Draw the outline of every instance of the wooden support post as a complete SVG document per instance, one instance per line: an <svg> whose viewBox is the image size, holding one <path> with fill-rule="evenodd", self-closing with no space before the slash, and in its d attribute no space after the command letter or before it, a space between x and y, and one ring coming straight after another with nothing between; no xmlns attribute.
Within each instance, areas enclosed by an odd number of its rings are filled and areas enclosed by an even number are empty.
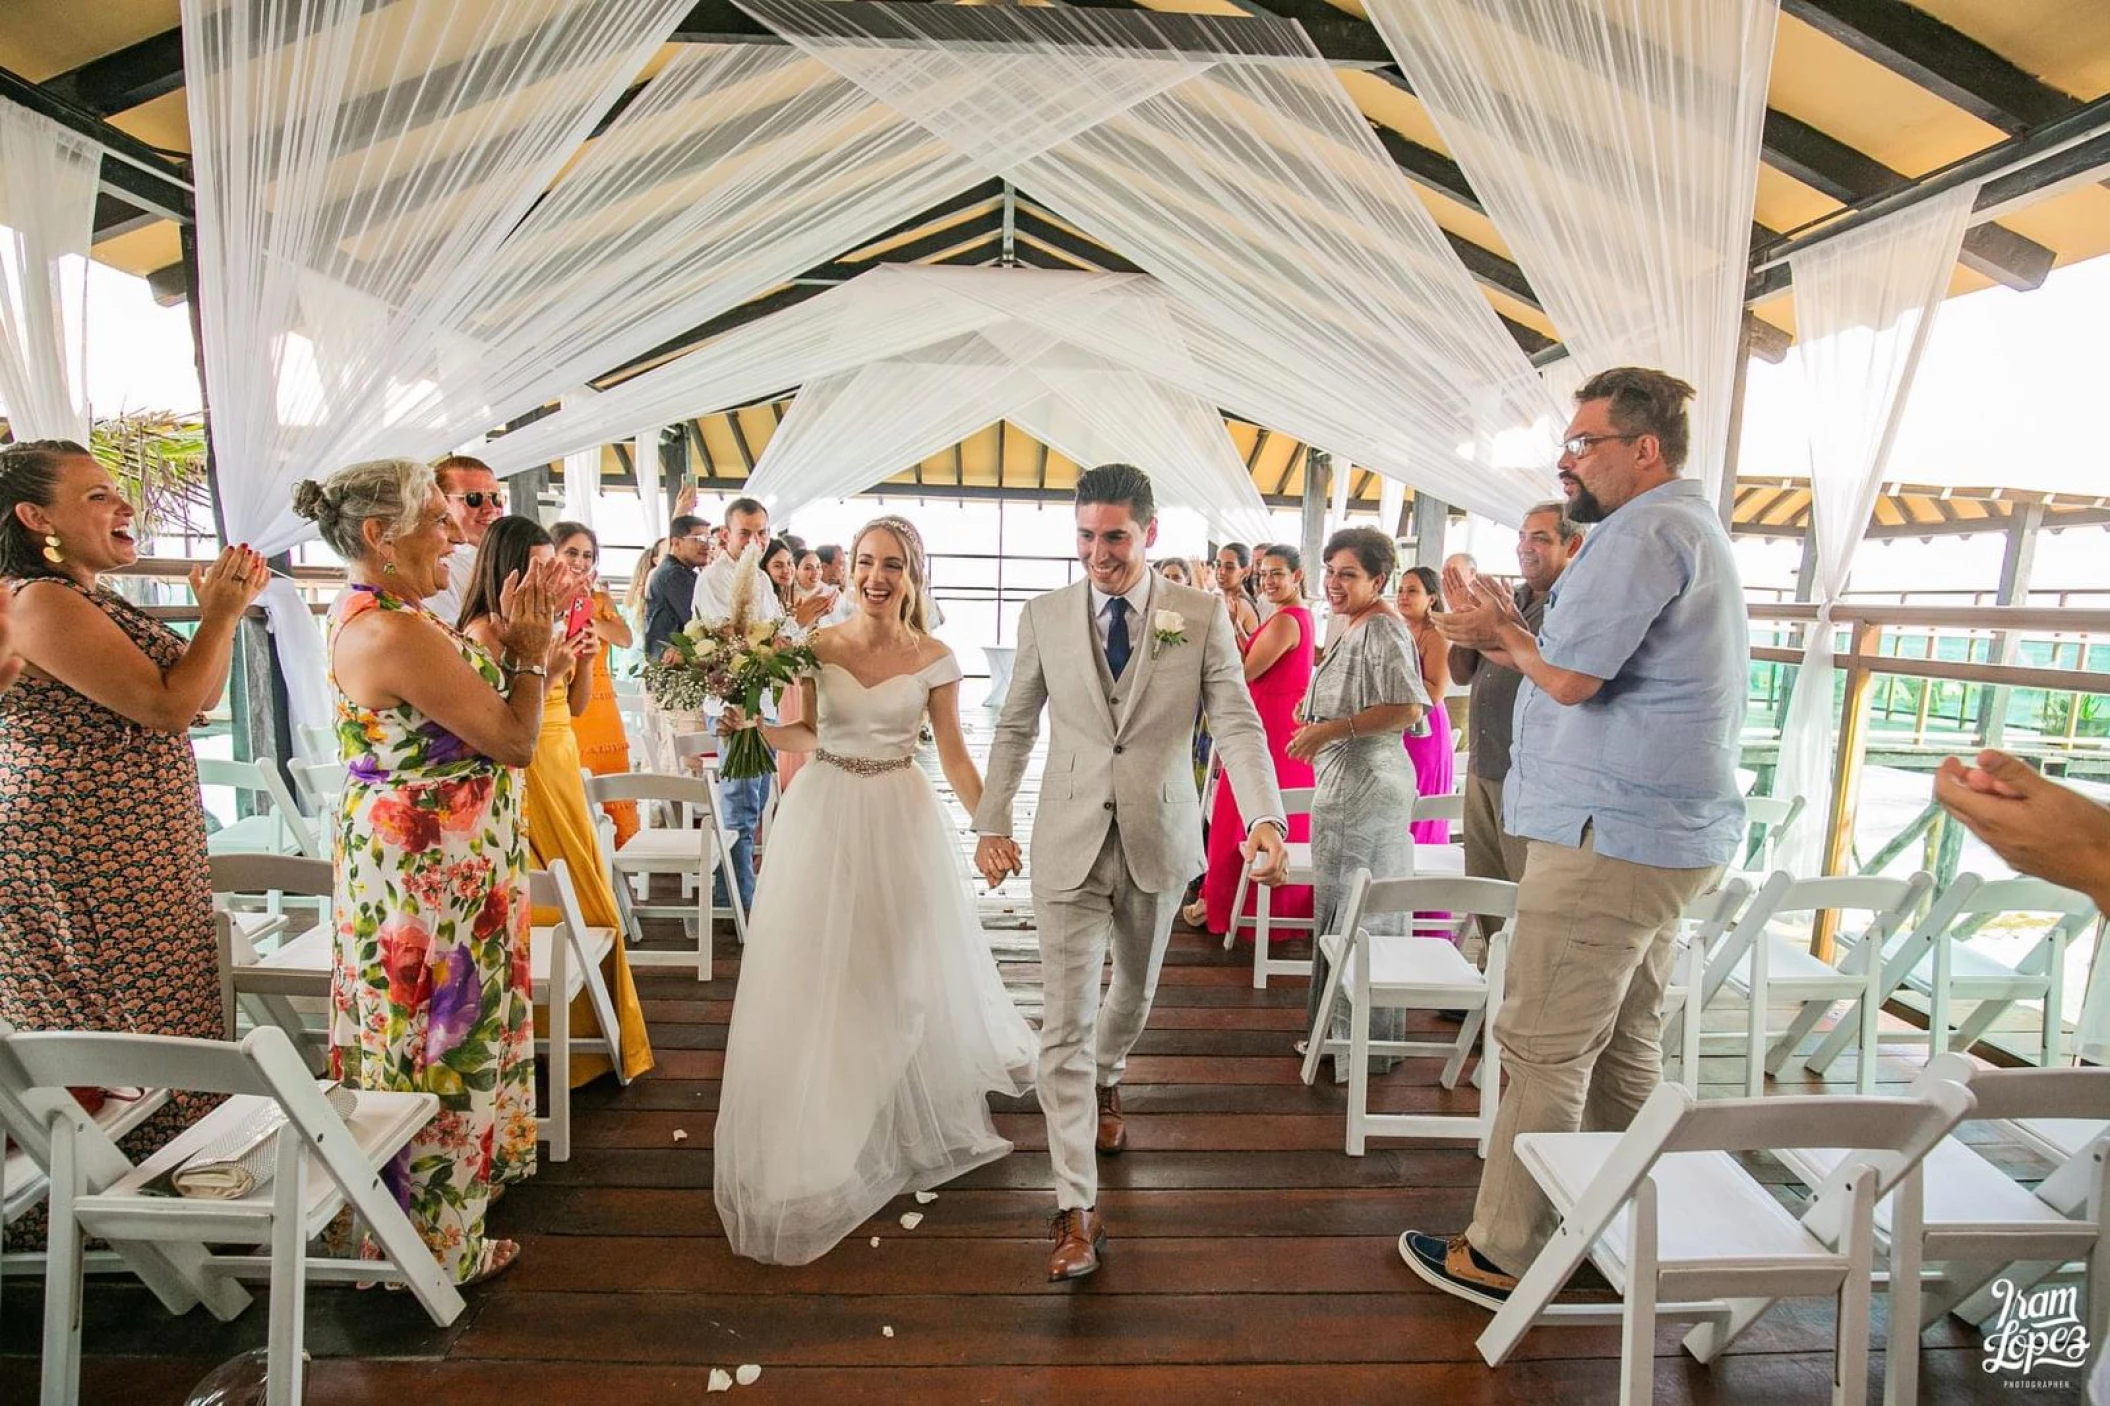
<svg viewBox="0 0 2110 1406"><path fill-rule="evenodd" d="M2043 527L2046 509L2041 501L2016 505L2010 512L1996 603L2001 606L2026 605L2038 537ZM1993 686L1982 695L1979 722L1984 747L2001 748L2012 689L2006 686ZM1999 664L2013 664L2019 641L2012 632L2001 631L1991 639L1990 661Z"/></svg>
<svg viewBox="0 0 2110 1406"><path fill-rule="evenodd" d="M549 465L545 463L518 472L510 476L507 482L510 511L515 514L532 518L546 526L556 519L541 501L552 483Z"/></svg>
<svg viewBox="0 0 2110 1406"><path fill-rule="evenodd" d="M1429 565L1439 569L1445 554L1445 545L1449 519L1449 505L1418 489L1412 504L1411 560L1404 561L1403 565Z"/></svg>
<svg viewBox="0 0 2110 1406"><path fill-rule="evenodd" d="M1864 766L1868 737L1869 700L1875 674L1863 666L1842 661L1846 681L1832 789L1827 808L1822 875L1842 875L1850 872L1859 783ZM1868 657L1876 654L1882 627L1857 621L1853 626L1848 657ZM1812 952L1822 960L1831 961L1836 918L1822 913L1812 935Z"/></svg>
<svg viewBox="0 0 2110 1406"><path fill-rule="evenodd" d="M1722 462L1722 476L1717 488L1717 506L1725 528L1733 528L1736 491L1748 377L1753 341L1759 319L1746 309L1743 318L1731 386Z"/></svg>
<svg viewBox="0 0 2110 1406"><path fill-rule="evenodd" d="M1301 549L1306 563L1307 580L1315 573L1319 555L1325 541L1327 500L1330 476L1334 471L1332 456L1324 451L1313 449L1307 454L1300 510Z"/></svg>

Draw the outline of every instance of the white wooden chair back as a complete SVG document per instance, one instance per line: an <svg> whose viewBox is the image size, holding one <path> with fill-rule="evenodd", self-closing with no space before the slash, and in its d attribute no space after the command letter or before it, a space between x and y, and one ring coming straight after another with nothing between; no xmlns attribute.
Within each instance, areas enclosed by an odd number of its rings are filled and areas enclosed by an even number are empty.
<svg viewBox="0 0 2110 1406"><path fill-rule="evenodd" d="M1740 865L1755 864L1760 871L1770 870L1780 841L1794 826L1806 807L1806 798L1799 795L1788 798L1765 796L1744 798L1746 817L1745 841L1737 856ZM1754 835L1762 827L1765 833L1757 840L1758 850L1755 859L1751 853Z"/></svg>
<svg viewBox="0 0 2110 1406"><path fill-rule="evenodd" d="M319 843L327 847L329 838L334 832L338 813L348 782L348 766L338 761L295 761L287 763L287 769L308 815L312 817Z"/></svg>
<svg viewBox="0 0 2110 1406"><path fill-rule="evenodd" d="M1441 795L1429 795L1419 796L1414 800L1411 810L1411 822L1441 820L1453 826L1463 825L1465 796L1461 793L1454 792Z"/></svg>
<svg viewBox="0 0 2110 1406"><path fill-rule="evenodd" d="M1274 891L1266 885L1255 887L1245 866L1241 864L1222 944L1225 951L1234 947L1241 926L1253 928L1253 988L1265 990L1271 975L1310 976L1310 958L1277 958L1272 955L1272 939L1276 929L1310 932L1311 920L1276 916L1273 911ZM1288 867L1283 882L1289 886L1310 886L1314 881L1308 841L1287 841ZM1309 816L1316 788L1294 787L1280 789L1285 821ZM1247 892L1254 891L1253 915L1246 917ZM1212 795L1216 771L1212 769ZM1212 811L1205 806L1205 817Z"/></svg>
<svg viewBox="0 0 2110 1406"><path fill-rule="evenodd" d="M340 760L340 745L334 728L326 725L300 724L297 731L297 740L306 760L313 762L336 762Z"/></svg>
<svg viewBox="0 0 2110 1406"><path fill-rule="evenodd" d="M545 1067L549 1112L537 1129L550 1146L550 1161L569 1161L572 1129L571 1055L582 1048L607 1055L623 1083L620 1026L589 933L566 861L554 859L547 871L531 870L528 875L529 901L532 908L557 908L560 921L546 932L549 974L533 994L547 1009L546 1029L537 1035L536 1045L546 1056ZM598 1039L582 1039L572 1034L570 1001L583 991L587 993L602 1033Z"/></svg>
<svg viewBox="0 0 2110 1406"><path fill-rule="evenodd" d="M699 982L712 979L713 873L722 875L739 942L746 940L747 916L734 880L730 856L734 838L723 823L723 809L709 776L630 772L588 778L584 784L592 807L623 801L659 803L684 820L684 826L640 829L624 846L604 845L609 873L630 945L628 960L632 966L694 966ZM649 915L679 915L695 932L697 947L693 956L645 948L640 918ZM646 878L655 873L678 874L695 885L694 905L647 904L634 897L628 880L632 874Z"/></svg>
<svg viewBox="0 0 2110 1406"><path fill-rule="evenodd" d="M77 1164L78 1122L63 1117L52 1120L53 1174L45 1336L45 1397L53 1402L76 1399L79 1363L79 1284L74 1260L83 1236L188 1246L269 1243L268 1263L234 1255L207 1263L207 1272L227 1275L267 1268L272 1283L267 1402L289 1406L301 1399L305 1285L311 1271L305 1243L340 1205L350 1204L383 1252L384 1261L315 1262L314 1271L404 1284L437 1323L451 1323L464 1305L381 1178L382 1162L364 1154L360 1140L327 1101L285 1034L267 1025L238 1043L96 1032L22 1032L7 1037L6 1048L31 1086L53 1090L84 1083L119 1087L153 1079L171 1089L222 1094L232 1100L213 1115L230 1121L248 1116L242 1100L275 1103L284 1116L270 1189L233 1202L147 1196L121 1185L92 1188ZM411 1094L360 1094L362 1106L395 1108L402 1131L388 1157L439 1109L436 1096Z"/></svg>

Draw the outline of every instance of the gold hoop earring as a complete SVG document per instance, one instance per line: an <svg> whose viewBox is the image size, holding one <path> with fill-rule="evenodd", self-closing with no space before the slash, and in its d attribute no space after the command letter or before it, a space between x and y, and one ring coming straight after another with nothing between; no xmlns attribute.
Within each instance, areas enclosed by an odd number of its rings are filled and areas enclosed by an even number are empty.
<svg viewBox="0 0 2110 1406"><path fill-rule="evenodd" d="M44 543L41 554L46 562L55 565L62 564L65 560L61 547L61 539L54 533L47 533L44 538Z"/></svg>

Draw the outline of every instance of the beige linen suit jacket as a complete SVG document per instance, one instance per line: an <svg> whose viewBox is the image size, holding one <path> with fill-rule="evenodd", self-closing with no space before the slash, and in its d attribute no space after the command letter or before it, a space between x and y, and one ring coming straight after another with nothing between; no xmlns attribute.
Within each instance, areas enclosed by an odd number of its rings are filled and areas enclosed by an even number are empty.
<svg viewBox="0 0 2110 1406"><path fill-rule="evenodd" d="M1117 822L1127 871L1141 892L1180 889L1205 866L1200 806L1192 770L1192 734L1198 711L1206 710L1212 735L1232 779L1245 821L1282 817L1283 807L1261 722L1250 696L1228 614L1216 598L1152 574L1150 605L1135 624L1136 642L1126 675L1108 697L1088 582L1074 584L1030 600L1021 616L1012 683L995 731L984 794L973 824L978 834L1011 836L1015 797L1046 706L1050 716L1050 746L1031 838L1031 880L1035 890L1059 891L1081 887L1102 848L1109 825ZM1160 645L1154 619L1163 610L1181 616L1184 642Z"/></svg>

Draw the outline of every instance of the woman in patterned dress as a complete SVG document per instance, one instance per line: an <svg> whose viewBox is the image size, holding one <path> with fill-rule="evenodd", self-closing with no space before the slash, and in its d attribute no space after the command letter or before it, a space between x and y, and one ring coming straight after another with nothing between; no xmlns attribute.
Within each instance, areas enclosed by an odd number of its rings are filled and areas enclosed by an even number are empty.
<svg viewBox="0 0 2110 1406"><path fill-rule="evenodd" d="M384 1173L442 1268L461 1284L491 1277L515 1262L518 1244L485 1236L485 1213L495 1191L534 1172L536 1151L526 861L517 769L530 762L543 721L544 685L563 568L552 562L528 570L506 591L496 657L419 604L448 584L446 503L429 469L413 460L383 460L349 466L322 484L298 484L293 505L347 562L349 584L331 611L330 651L340 753L349 773L333 847L337 941L332 977L332 1069L357 1088L434 1092L441 1110Z"/></svg>
<svg viewBox="0 0 2110 1406"><path fill-rule="evenodd" d="M0 698L0 915L0 1018L22 1029L96 1030L220 1039L227 1033L219 986L203 810L188 728L222 695L238 620L269 578L262 557L237 545L190 578L202 618L189 642L100 584L100 575L138 560L133 509L89 451L69 441L34 441L0 449L0 568L22 675ZM125 1140L126 1151L138 1157L167 1141L218 1101L208 1094L178 1095ZM41 1217L17 1228L28 1241L41 1237Z"/></svg>

